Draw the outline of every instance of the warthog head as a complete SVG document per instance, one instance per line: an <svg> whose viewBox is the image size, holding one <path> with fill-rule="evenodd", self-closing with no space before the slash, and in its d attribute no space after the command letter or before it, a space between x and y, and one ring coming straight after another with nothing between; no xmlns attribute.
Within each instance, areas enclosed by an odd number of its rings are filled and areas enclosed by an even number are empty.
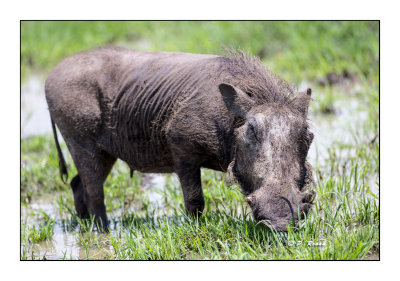
<svg viewBox="0 0 400 281"><path fill-rule="evenodd" d="M298 93L296 97L283 103L269 103L258 105L245 93L239 89L229 84L221 84L219 88L225 104L230 112L242 121L239 127L235 129L235 146L234 158L228 168L228 172L234 176L239 183L253 212L254 218L279 231L287 231L287 224L298 226L299 219L308 212L315 197L315 184L312 176L311 165L305 160L314 136L309 130L307 119L308 108L311 97L311 88L304 92Z"/></svg>

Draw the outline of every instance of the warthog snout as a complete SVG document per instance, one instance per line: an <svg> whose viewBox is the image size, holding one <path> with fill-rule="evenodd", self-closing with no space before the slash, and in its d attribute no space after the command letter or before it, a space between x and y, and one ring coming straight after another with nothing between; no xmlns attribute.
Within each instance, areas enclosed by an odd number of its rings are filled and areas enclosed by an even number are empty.
<svg viewBox="0 0 400 281"><path fill-rule="evenodd" d="M252 209L255 220L261 222L278 231L287 231L287 226L291 225L294 227L298 227L298 223L309 211L316 196L316 192L313 190L305 192L288 191L283 194L274 193L271 187L261 188L246 197L246 201Z"/></svg>

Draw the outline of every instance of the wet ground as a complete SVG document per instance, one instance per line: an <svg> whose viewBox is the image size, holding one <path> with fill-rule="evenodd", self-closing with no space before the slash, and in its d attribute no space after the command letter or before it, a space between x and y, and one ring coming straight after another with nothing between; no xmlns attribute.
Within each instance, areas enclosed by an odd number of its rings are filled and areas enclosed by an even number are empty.
<svg viewBox="0 0 400 281"><path fill-rule="evenodd" d="M363 111L358 100L350 97L344 101L340 100L334 103L335 114L316 114L311 110L310 122L312 131L315 135L314 141L309 152L308 159L313 166L323 167L325 161L329 156L328 149L334 144L354 144L354 134L367 118L367 113ZM60 217L57 206L43 202L31 202L28 209L22 207L21 221L27 224L38 223L32 220L37 216L28 214L37 214L43 211L52 218L56 218L53 239L49 241L40 242L35 252L36 257L44 256L48 259L58 259L62 258L85 259L88 250L91 258L103 258L112 254L112 248L107 239L102 239L101 234L98 243L104 243L101 251L88 249L78 243L79 238L77 233L66 229L65 218ZM51 133L51 124L44 93L44 77L40 75L33 75L22 85L21 102L21 137L25 138L30 136ZM146 186L150 203L155 208L162 209L162 197L158 191L163 189L166 179L165 175L155 174L147 174L143 180ZM378 193L379 189L376 178L370 178L371 191ZM119 226L111 222L111 231L117 232ZM308 86L306 82L299 85L299 91ZM356 91L358 86L355 82L349 91ZM118 217L120 214L110 214L110 217ZM172 181L179 183L175 175ZM314 97L319 92L313 92Z"/></svg>

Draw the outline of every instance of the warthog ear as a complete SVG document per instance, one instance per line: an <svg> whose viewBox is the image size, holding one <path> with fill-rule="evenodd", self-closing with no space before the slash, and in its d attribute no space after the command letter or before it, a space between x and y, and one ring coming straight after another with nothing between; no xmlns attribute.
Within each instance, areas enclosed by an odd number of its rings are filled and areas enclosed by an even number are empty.
<svg viewBox="0 0 400 281"><path fill-rule="evenodd" d="M239 89L233 86L228 84L223 83L219 85L219 89L222 95L225 104L229 111L236 116L243 118L245 118L248 111L252 108L255 103L248 95Z"/></svg>
<svg viewBox="0 0 400 281"><path fill-rule="evenodd" d="M295 98L292 101L293 106L305 117L307 117L309 105L311 98L311 90L309 87L307 90L303 92L299 92Z"/></svg>

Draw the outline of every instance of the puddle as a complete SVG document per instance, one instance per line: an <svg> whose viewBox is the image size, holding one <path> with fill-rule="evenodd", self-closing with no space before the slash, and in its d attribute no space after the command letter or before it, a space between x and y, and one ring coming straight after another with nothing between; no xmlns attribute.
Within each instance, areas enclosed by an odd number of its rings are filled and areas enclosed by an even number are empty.
<svg viewBox="0 0 400 281"><path fill-rule="evenodd" d="M26 250L32 250L26 254L28 259L43 259L44 256L47 259L87 259L88 254L90 259L103 259L106 257L111 257L113 253L113 248L109 240L105 234L101 234L95 228L93 231L99 238L101 246L91 247L86 248L79 242L79 231L80 227L71 223L69 214L61 216L57 204L41 201L31 201L28 206L21 206L21 223L29 228L34 225L37 227L45 218L55 219L54 230L54 234L51 239L37 243ZM162 193L167 183L167 179L168 175L162 174L144 174L142 180L144 190L149 201L149 209L154 211L154 216L150 219L144 219L139 223L153 225L156 227L161 224L173 222L175 223L184 221L184 216L168 216L164 209L163 198ZM130 224L129 217L124 219L118 211L109 214L109 222L110 234L117 234L123 232L126 224ZM168 179L174 184L178 184L178 177L174 175ZM163 221L157 219L162 217Z"/></svg>
<svg viewBox="0 0 400 281"><path fill-rule="evenodd" d="M56 223L54 230L54 234L51 240L42 241L36 244L32 247L33 251L26 254L28 259L45 259L49 260L68 259L66 260L75 259L84 260L88 258L92 260L95 259L103 259L107 257L111 257L113 253L113 249L108 238L105 234L97 234L96 242L96 246L90 246L85 247L77 242L80 234L77 232L66 231Z"/></svg>
<svg viewBox="0 0 400 281"><path fill-rule="evenodd" d="M94 247L92 242L86 247L79 241L81 236L92 235L88 232L81 233L79 225L73 223L68 219L56 219L54 226L54 233L51 240L47 240L36 243L26 248L27 253L25 254L28 259L43 259L44 256L47 259L87 259L88 255L90 259L103 259L111 255L112 257L113 249L109 239L107 238L107 234L101 234L95 228L92 232L96 234L96 241ZM22 208L22 217L25 221L22 223L30 229L34 224L36 228L45 217L37 216L38 213L45 211L49 218L53 219L61 217L54 206L50 204L34 202L29 210ZM115 234L121 231L120 223L110 219L110 233Z"/></svg>
<svg viewBox="0 0 400 281"><path fill-rule="evenodd" d="M74 236L70 234L66 234L65 232L59 232L55 230L52 240L48 240L38 243L35 253L39 258L44 256L48 259L63 259L61 258L71 259L84 258L84 249L77 244Z"/></svg>

